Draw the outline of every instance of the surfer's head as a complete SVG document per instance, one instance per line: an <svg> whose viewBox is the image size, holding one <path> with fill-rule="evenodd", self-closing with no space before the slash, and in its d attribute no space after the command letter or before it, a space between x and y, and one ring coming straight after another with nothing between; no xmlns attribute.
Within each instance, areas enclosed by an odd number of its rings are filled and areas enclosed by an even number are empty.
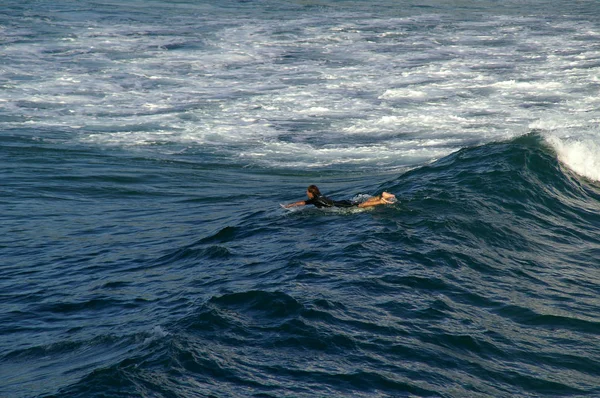
<svg viewBox="0 0 600 398"><path fill-rule="evenodd" d="M317 186L315 185L310 185L307 189L307 196L311 199L314 197L322 196Z"/></svg>

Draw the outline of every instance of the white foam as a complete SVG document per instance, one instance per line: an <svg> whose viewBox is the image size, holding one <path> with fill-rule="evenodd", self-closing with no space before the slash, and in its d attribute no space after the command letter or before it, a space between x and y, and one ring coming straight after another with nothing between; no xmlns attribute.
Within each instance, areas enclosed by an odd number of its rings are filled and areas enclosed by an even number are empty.
<svg viewBox="0 0 600 398"><path fill-rule="evenodd" d="M495 83L491 86L514 90L524 91L528 92L535 91L548 91L548 90L552 91L561 89L563 86L563 84L559 82L546 82L542 81L526 82L521 82L513 80L508 81L503 81Z"/></svg>
<svg viewBox="0 0 600 398"><path fill-rule="evenodd" d="M546 141L554 148L561 163L576 173L582 176L595 181L600 181L600 139L598 134L575 137L567 136L562 137L556 134L547 134Z"/></svg>
<svg viewBox="0 0 600 398"><path fill-rule="evenodd" d="M143 342L144 345L148 344L157 340L159 340L170 335L170 333L164 330L161 326L157 325L148 333Z"/></svg>
<svg viewBox="0 0 600 398"><path fill-rule="evenodd" d="M203 18L188 18L184 24L168 26L158 22L128 24L87 22L69 24L69 37L37 42L7 42L3 47L3 76L16 76L0 81L3 90L1 115L19 115L13 126L74 127L74 140L87 145L137 147L172 153L168 146L193 146L250 164L305 168L347 164L359 167L404 167L438 158L465 146L527 134L531 128L572 134L600 117L598 50L592 45L598 39L597 27L584 21L548 22L545 18L500 16L465 22L437 14L396 18L330 10L326 16L307 13L292 19L253 18L231 12L226 20L209 7L189 5L203 8ZM27 32L6 26L2 33L15 36ZM170 46L192 41L193 45L171 52ZM536 31L543 28L543 38Z"/></svg>

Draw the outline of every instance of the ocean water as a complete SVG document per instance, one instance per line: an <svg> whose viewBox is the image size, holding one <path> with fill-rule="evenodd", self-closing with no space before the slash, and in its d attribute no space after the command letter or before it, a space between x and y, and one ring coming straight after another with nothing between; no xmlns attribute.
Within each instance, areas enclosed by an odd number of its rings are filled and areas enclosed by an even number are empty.
<svg viewBox="0 0 600 398"><path fill-rule="evenodd" d="M215 1L3 0L0 10L0 397L600 397L600 10L597 0L416 1L291 0ZM335 199L363 198L386 190L397 195L398 203L365 210L298 208L283 210L278 204L302 200L310 183Z"/></svg>

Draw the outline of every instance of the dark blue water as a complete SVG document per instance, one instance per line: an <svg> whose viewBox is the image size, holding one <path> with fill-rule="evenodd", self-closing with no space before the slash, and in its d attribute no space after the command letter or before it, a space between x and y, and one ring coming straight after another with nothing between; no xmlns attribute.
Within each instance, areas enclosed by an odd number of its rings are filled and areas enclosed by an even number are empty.
<svg viewBox="0 0 600 398"><path fill-rule="evenodd" d="M206 2L8 2L0 11L0 397L414 397L600 397L600 142L598 138L599 14L594 2L563 3L493 2L443 4L408 2L226 2L217 6ZM281 209L279 204L302 200L309 183L338 200L390 191L399 202L371 209Z"/></svg>

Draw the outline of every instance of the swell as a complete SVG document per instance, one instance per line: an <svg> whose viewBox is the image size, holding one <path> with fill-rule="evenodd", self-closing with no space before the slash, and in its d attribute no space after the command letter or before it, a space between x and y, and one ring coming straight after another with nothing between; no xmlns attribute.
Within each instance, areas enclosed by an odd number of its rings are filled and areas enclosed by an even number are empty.
<svg viewBox="0 0 600 398"><path fill-rule="evenodd" d="M579 358L574 355L548 352L534 353L511 347L512 341L491 330L473 330L459 332L449 327L424 327L437 317L421 313L423 324L405 317L401 323L384 327L378 318L360 321L351 318L352 309L341 303L321 299L302 302L282 292L247 291L213 297L192 313L169 327L171 332L163 335L144 350L112 366L97 370L72 386L61 390L57 396L134 396L150 393L165 396L280 396L288 394L296 396L313 396L317 394L346 395L370 395L384 392L385 396L460 396L468 391L460 384L473 383L470 391L483 395L508 396L516 391L508 391L506 385L515 387L523 393L551 393L555 396L586 394L585 390L536 375L535 363L539 361L552 366L598 377L596 360ZM435 302L428 311L447 313L457 312L443 303ZM530 356L529 363L514 363L514 357ZM513 363L512 371L502 367L501 363ZM441 384L450 390L440 395ZM403 324L415 330L411 333L403 329Z"/></svg>
<svg viewBox="0 0 600 398"><path fill-rule="evenodd" d="M116 363L134 356L139 352L152 346L153 342L165 335L164 331L158 327L151 331L127 335L115 333L80 339L65 339L61 341L52 343L43 343L26 348L15 349L0 357L0 369L6 377L3 381L0 391L11 392L11 396L47 396L45 392L55 389L39 380L50 380L55 373L60 373L63 384L79 385L86 377L97 374L110 363ZM37 337L36 342L43 340Z"/></svg>
<svg viewBox="0 0 600 398"><path fill-rule="evenodd" d="M356 368L351 361L362 347L372 345L352 337L344 330L345 322L328 311L334 308L343 309L343 305L322 300L303 304L283 292L247 291L212 298L192 314L171 326L172 334L143 354L92 374L72 387L60 391L60 395L79 396L99 396L103 394L127 396L151 391L169 396L213 395L240 396L281 396L288 393L299 396L309 396L327 391L333 394L349 394L356 391L373 392L382 389L427 396L435 396L435 392L408 377L378 370L381 361L373 357L370 364ZM359 325L349 323L354 328L378 327L369 323ZM194 380L193 386L185 382L191 376Z"/></svg>
<svg viewBox="0 0 600 398"><path fill-rule="evenodd" d="M492 143L480 147L464 149L431 165L411 171L393 183L393 190L403 192L402 198L406 206L413 211L423 213L412 218L422 225L446 231L451 236L466 235L461 237L462 243L477 241L487 246L503 246L519 249L525 249L558 244L570 245L584 240L595 243L599 242L596 237L600 223L600 191L594 183L583 179L563 168L550 148L546 147L540 135L533 133L509 142Z"/></svg>
<svg viewBox="0 0 600 398"><path fill-rule="evenodd" d="M190 244L174 248L146 265L173 269L182 268L193 270L187 293L199 296L187 313L160 324L167 331L146 345L136 347L123 358L109 360L78 381L59 390L56 396L319 396L541 396L588 396L598 394L600 356L592 348L597 342L599 278L595 260L599 245L598 186L566 170L539 134L532 134L513 140L464 149L433 164L409 172L386 184L385 189L399 194L400 204L351 215L313 211L279 216L264 212L247 212L237 224L218 229ZM271 247L279 248L275 254L266 250Z"/></svg>

